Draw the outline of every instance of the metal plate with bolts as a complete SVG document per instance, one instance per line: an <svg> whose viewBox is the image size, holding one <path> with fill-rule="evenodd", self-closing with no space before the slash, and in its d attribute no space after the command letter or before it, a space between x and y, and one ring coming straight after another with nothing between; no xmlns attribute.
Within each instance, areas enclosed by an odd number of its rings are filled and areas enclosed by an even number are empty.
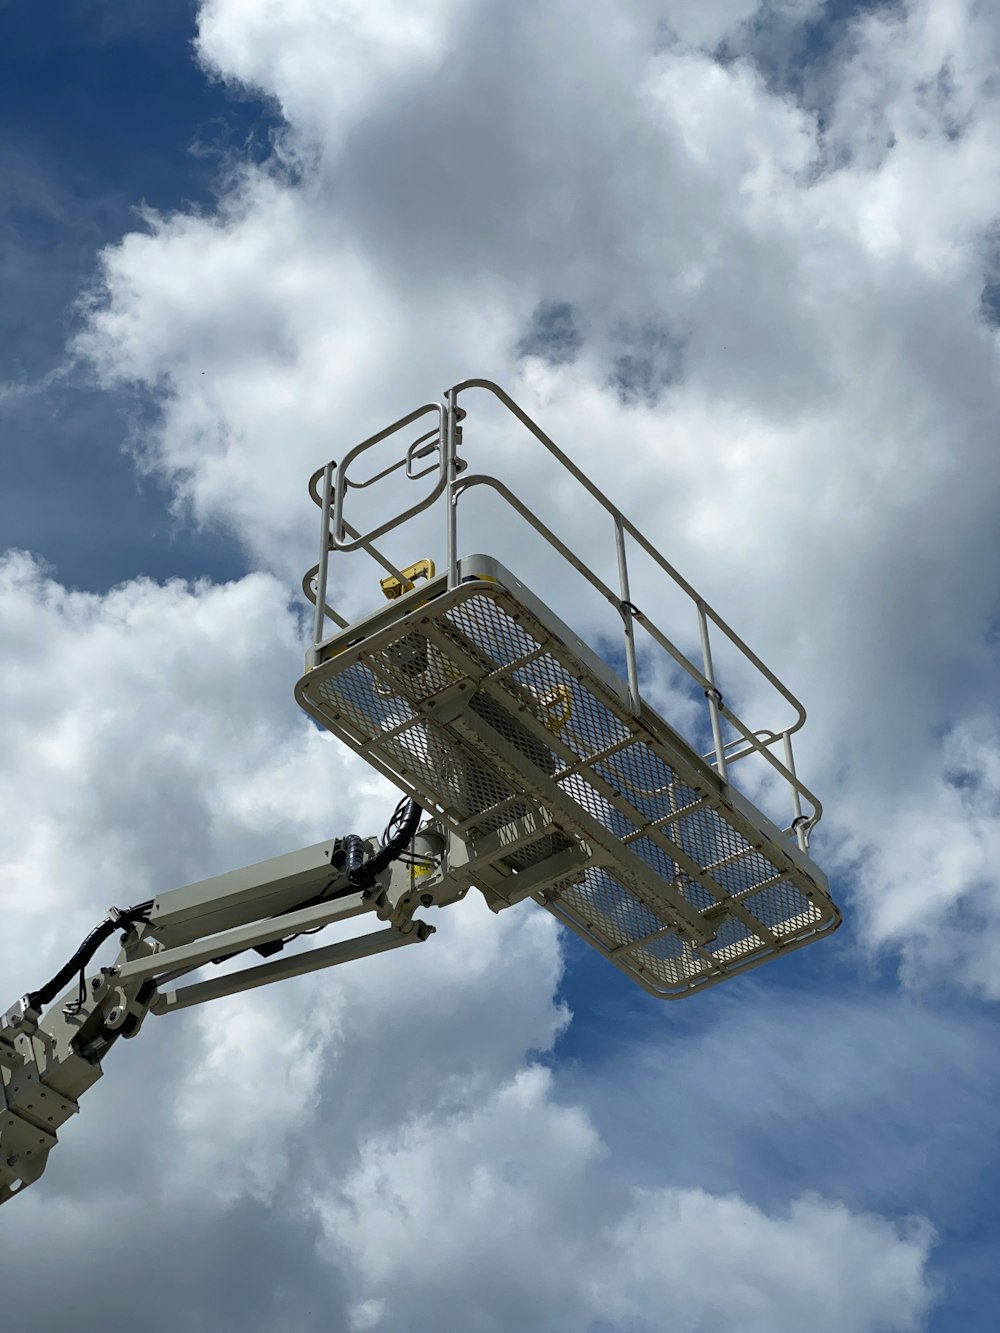
<svg viewBox="0 0 1000 1333"><path fill-rule="evenodd" d="M461 561L462 580L454 587L437 578L323 643L295 694L307 712L441 819L473 848L493 835L530 826L546 830L534 841L493 839L496 868L511 878L530 869L533 897L648 991L660 997L681 997L809 942L840 923L822 872L794 842L715 771L647 705L631 708L628 686L514 577L491 559L488 577L476 577L484 558Z"/></svg>

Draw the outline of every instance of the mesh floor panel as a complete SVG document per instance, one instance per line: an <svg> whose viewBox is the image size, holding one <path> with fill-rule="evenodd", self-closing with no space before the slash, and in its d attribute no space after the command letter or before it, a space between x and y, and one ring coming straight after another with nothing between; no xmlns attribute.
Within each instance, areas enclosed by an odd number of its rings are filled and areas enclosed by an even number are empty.
<svg viewBox="0 0 1000 1333"><path fill-rule="evenodd" d="M531 814L557 830L507 855L497 854L496 869L512 876L531 866L538 875L536 899L650 992L666 997L687 994L814 938L840 921L819 870L761 813L729 796L729 789L651 709L634 718L616 690L587 665L585 654L500 584L474 582L444 593L367 636L350 641L351 629L325 647L325 660L298 683L298 700L313 717L409 792L471 845ZM562 853L560 877L546 882L543 862ZM565 876L566 849L579 851L582 867Z"/></svg>

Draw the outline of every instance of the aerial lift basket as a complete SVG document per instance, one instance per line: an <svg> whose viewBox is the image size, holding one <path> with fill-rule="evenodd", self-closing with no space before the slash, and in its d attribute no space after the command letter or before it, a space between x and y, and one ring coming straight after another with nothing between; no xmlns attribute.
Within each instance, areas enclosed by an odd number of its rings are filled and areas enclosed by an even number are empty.
<svg viewBox="0 0 1000 1333"><path fill-rule="evenodd" d="M809 942L841 921L823 874L808 856L809 834L821 815L820 804L795 773L791 739L806 718L797 700L651 544L501 388L477 379L456 385L441 402L419 408L316 473L309 489L322 512L320 558L302 584L316 607L314 641L295 696L310 715L416 800L457 838L473 880L497 908L530 896L651 993L666 998L683 996ZM607 514L616 549L617 585L605 582L501 480L466 469L460 397L473 389L490 392ZM458 555L460 500L475 486L490 486L514 512L619 613L621 644L601 656L492 554ZM637 547L691 604L701 661L695 662L630 600L629 561ZM714 675L712 646L720 638L788 704L790 718L777 728L751 728L728 706ZM707 756L643 697L639 670L657 653L704 699ZM376 561L388 603L351 622L330 605L335 560L353 551ZM377 543L437 504L444 512L441 574L429 557L401 569ZM389 480L408 484L424 478L427 494L365 533L344 515L350 493ZM751 755L762 761L771 783L787 788L791 822L783 829L734 784L734 769ZM363 480L351 474L363 453L398 436L408 440L400 458Z"/></svg>

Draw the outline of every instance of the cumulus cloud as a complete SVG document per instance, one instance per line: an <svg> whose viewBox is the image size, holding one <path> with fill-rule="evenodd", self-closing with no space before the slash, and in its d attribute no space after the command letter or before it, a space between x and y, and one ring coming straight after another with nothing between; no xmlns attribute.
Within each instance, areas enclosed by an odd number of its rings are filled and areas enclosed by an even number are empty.
<svg viewBox="0 0 1000 1333"><path fill-rule="evenodd" d="M428 0L416 6L397 0L370 6L357 0L322 6L303 0L279 7L265 2L240 9L224 1L206 0L198 14L198 52L206 68L218 77L238 85L250 86L278 99L285 115L324 144L334 142L345 127L368 112L386 86L425 70L433 71L443 52L447 29L454 26L460 7L456 0Z"/></svg>
<svg viewBox="0 0 1000 1333"><path fill-rule="evenodd" d="M813 1198L797 1199L783 1215L770 1215L740 1199L675 1188L625 1190L602 1171L603 1145L580 1110L552 1100L549 1074L534 1067L498 1089L488 1101L461 1116L411 1120L389 1137L369 1139L344 1187L321 1204L324 1229L352 1259L356 1297L352 1327L432 1329L655 1329L716 1330L800 1330L805 1324L828 1331L919 1328L932 1295L923 1273L931 1237L924 1223L899 1226Z"/></svg>
<svg viewBox="0 0 1000 1333"><path fill-rule="evenodd" d="M939 748L939 766L929 793L933 800L933 821L919 807L901 813L892 844L878 864L889 892L873 896L869 909L872 928L878 939L902 942L905 978L916 981L927 979L947 984L958 978L963 985L992 999L1000 998L998 907L995 891L995 869L1000 848L1000 772L998 766L1000 739L993 717L970 718L946 734Z"/></svg>
<svg viewBox="0 0 1000 1333"><path fill-rule="evenodd" d="M67 591L26 554L12 553L0 565L6 668L3 680L6 743L3 782L6 888L22 927L39 928L47 949L57 923L63 948L67 927L75 934L112 900L124 906L172 886L326 836L338 789L348 791L340 818L353 819L379 784L361 768L347 782L345 761L331 742L298 718L289 690L300 665L299 626L283 588L266 574L223 586L131 582L103 596ZM5 962L22 983L25 961L12 956ZM54 921L55 905L73 914Z"/></svg>

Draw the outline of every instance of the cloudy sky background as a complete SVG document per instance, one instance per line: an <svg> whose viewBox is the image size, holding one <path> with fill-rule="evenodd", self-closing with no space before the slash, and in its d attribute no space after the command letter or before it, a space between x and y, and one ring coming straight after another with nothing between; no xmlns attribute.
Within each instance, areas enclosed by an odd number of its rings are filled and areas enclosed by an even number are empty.
<svg viewBox="0 0 1000 1333"><path fill-rule="evenodd" d="M39 1184L3 1211L0 1262L9 1327L288 1330L778 1331L993 1330L997 1298L1000 909L995 869L1000 853L1000 468L996 456L1000 303L1000 17L988 3L614 0L207 0L74 0L54 19L36 6L0 4L3 487L0 492L3 754L0 972L8 1002L47 977L106 908L348 830L380 831L394 795L297 712L291 696L305 638L297 578L316 557L307 476L327 458L468 374L500 380L653 538L807 703L799 767L828 810L812 845L847 919L833 939L678 1006L653 1002L528 905L494 919L477 900L441 915L431 944L147 1025L140 1040L114 1052ZM522 455L490 426L484 437L516 471ZM554 513L577 517L566 495L544 494Z"/></svg>

